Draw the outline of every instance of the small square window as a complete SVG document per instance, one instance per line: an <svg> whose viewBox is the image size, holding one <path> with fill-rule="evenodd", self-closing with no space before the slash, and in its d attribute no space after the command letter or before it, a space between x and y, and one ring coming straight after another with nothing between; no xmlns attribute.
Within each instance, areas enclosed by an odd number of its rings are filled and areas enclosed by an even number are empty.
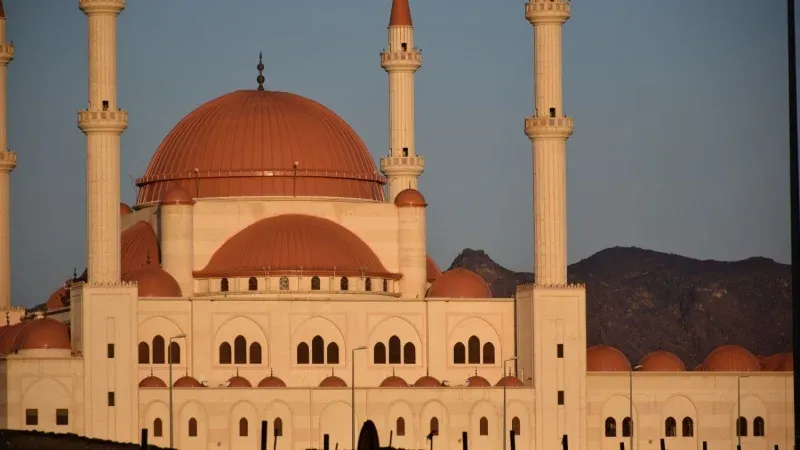
<svg viewBox="0 0 800 450"><path fill-rule="evenodd" d="M38 425L38 410L36 409L26 409L25 414L25 421L26 425L30 426L34 426Z"/></svg>
<svg viewBox="0 0 800 450"><path fill-rule="evenodd" d="M115 393L113 392L108 392L108 406L112 407L115 406Z"/></svg>
<svg viewBox="0 0 800 450"><path fill-rule="evenodd" d="M564 348L563 344L557 344L557 358L563 358L564 356Z"/></svg>
<svg viewBox="0 0 800 450"><path fill-rule="evenodd" d="M564 391L559 390L557 395L558 405L564 405Z"/></svg>
<svg viewBox="0 0 800 450"><path fill-rule="evenodd" d="M61 425L65 426L69 424L68 413L68 409L56 409L56 425Z"/></svg>
<svg viewBox="0 0 800 450"><path fill-rule="evenodd" d="M114 344L110 343L111 344L107 344L107 355L109 359L113 359L115 355L115 348Z"/></svg>

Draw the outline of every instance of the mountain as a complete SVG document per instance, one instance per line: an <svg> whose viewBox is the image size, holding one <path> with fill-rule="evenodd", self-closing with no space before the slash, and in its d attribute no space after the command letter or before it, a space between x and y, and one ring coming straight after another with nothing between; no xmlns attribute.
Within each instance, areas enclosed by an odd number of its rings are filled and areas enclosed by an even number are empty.
<svg viewBox="0 0 800 450"><path fill-rule="evenodd" d="M585 283L587 292L587 345L605 344L618 348L635 364L645 353L659 348L676 353L690 368L699 364L712 349L725 344L739 344L755 354L769 355L792 350L791 284L791 267L766 258L756 257L734 262L695 259L633 247L613 247L599 252L568 267L568 282ZM533 282L533 273L511 271L496 263L482 250L465 249L455 259L450 268L460 267L479 273L489 285L495 297L513 297L517 285Z"/></svg>

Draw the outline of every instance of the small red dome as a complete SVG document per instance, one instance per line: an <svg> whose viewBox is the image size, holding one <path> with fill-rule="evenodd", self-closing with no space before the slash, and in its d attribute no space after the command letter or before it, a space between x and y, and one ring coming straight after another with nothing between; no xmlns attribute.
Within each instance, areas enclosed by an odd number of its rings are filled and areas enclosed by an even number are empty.
<svg viewBox="0 0 800 450"><path fill-rule="evenodd" d="M227 380L227 387L234 388L248 388L252 387L251 383L246 379L238 375L237 375Z"/></svg>
<svg viewBox="0 0 800 450"><path fill-rule="evenodd" d="M166 388L167 386L165 382L156 376L151 375L140 381L139 386L141 388Z"/></svg>
<svg viewBox="0 0 800 450"><path fill-rule="evenodd" d="M393 387L391 388L400 387L408 387L408 383L402 378L394 375L392 375L381 382L380 387Z"/></svg>
<svg viewBox="0 0 800 450"><path fill-rule="evenodd" d="M789 352L783 360L781 364L776 370L779 371L784 371L793 372L793 353Z"/></svg>
<svg viewBox="0 0 800 450"><path fill-rule="evenodd" d="M50 349L70 349L71 343L68 327L63 323L50 318L41 318L29 322L17 337L15 344L15 350Z"/></svg>
<svg viewBox="0 0 800 450"><path fill-rule="evenodd" d="M486 379L481 376L477 375L472 375L467 381L468 387L491 387L491 384Z"/></svg>
<svg viewBox="0 0 800 450"><path fill-rule="evenodd" d="M410 188L399 192L395 198L394 202L396 206L401 207L426 207L427 205L426 201L424 197L420 192L415 189Z"/></svg>
<svg viewBox="0 0 800 450"><path fill-rule="evenodd" d="M413 386L416 387L441 387L442 385L440 381L433 377L428 375L425 375L416 381Z"/></svg>
<svg viewBox="0 0 800 450"><path fill-rule="evenodd" d="M258 384L258 387L263 388L282 388L286 387L285 382L281 379L272 375L270 375L261 380Z"/></svg>
<svg viewBox="0 0 800 450"><path fill-rule="evenodd" d="M126 274L122 279L127 282L137 282L139 297L182 297L182 293L180 287L177 282L168 272L157 266L151 265L134 270Z"/></svg>
<svg viewBox="0 0 800 450"><path fill-rule="evenodd" d="M347 387L346 382L340 378L334 375L332 375L327 377L320 383L319 387L328 388L336 388Z"/></svg>
<svg viewBox="0 0 800 450"><path fill-rule="evenodd" d="M442 275L442 273L435 261L429 256L427 256L426 261L427 281L432 283Z"/></svg>
<svg viewBox="0 0 800 450"><path fill-rule="evenodd" d="M506 387L523 387L524 383L516 377L511 375L509 375L500 379L496 385L496 386L501 387L505 386Z"/></svg>
<svg viewBox="0 0 800 450"><path fill-rule="evenodd" d="M787 362L792 361L793 357L792 352L787 352L785 353L780 353L764 358L761 362L761 371L782 371Z"/></svg>
<svg viewBox="0 0 800 450"><path fill-rule="evenodd" d="M193 377L185 375L174 382L173 387L178 388L198 388L203 387L199 381Z"/></svg>
<svg viewBox="0 0 800 450"><path fill-rule="evenodd" d="M678 356L670 352L662 350L658 350L653 352L646 354L640 362L641 370L644 371L686 371L685 365Z"/></svg>
<svg viewBox="0 0 800 450"><path fill-rule="evenodd" d="M161 201L161 205L192 205L195 203L190 193L185 189L179 185L175 185L162 197Z"/></svg>
<svg viewBox="0 0 800 450"><path fill-rule="evenodd" d="M740 372L745 372L760 371L760 364L757 358L747 350L740 346L736 345L724 345L712 351L706 358L702 364L702 370L707 371Z"/></svg>
<svg viewBox="0 0 800 450"><path fill-rule="evenodd" d="M120 216L124 216L133 212L133 209L128 205L124 203L120 203Z"/></svg>
<svg viewBox="0 0 800 450"><path fill-rule="evenodd" d="M487 284L480 276L473 272L462 268L456 268L447 271L434 281L428 290L426 296L432 298L491 298L492 294Z"/></svg>
<svg viewBox="0 0 800 450"><path fill-rule="evenodd" d="M602 345L599 345L588 348L587 352L587 371L592 372L598 372L631 371L631 367L630 363L623 353L617 349L613 347Z"/></svg>
<svg viewBox="0 0 800 450"><path fill-rule="evenodd" d="M8 354L15 351L15 343L22 330L31 322L21 322L10 326L4 326L0 332L0 354Z"/></svg>

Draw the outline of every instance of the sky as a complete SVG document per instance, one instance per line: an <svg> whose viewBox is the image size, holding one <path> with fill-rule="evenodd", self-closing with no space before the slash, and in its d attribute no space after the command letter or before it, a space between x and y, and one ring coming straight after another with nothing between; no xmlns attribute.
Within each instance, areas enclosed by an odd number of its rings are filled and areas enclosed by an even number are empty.
<svg viewBox="0 0 800 450"><path fill-rule="evenodd" d="M635 246L704 259L737 260L758 255L789 263L788 119L785 2L734 0L675 1L573 0L572 17L564 27L564 109L575 120L575 133L567 142L569 262L575 262L611 246ZM235 90L256 88L258 51L264 51L266 88L300 94L324 104L345 119L364 140L376 160L388 150L388 80L379 63L379 53L386 45L390 0L235 0L130 0L118 20L118 105L129 111L129 126L122 138L122 200L131 204L136 197L132 179L141 176L160 142L181 118L205 101ZM428 253L445 269L463 248L483 249L500 264L519 271L532 271L532 150L522 120L533 111L533 28L524 18L524 0L460 0L456 2L411 0L416 43L423 51L423 65L416 76L416 149L427 161L419 187L428 200ZM18 168L12 173L11 214L12 302L21 305L40 304L74 272L86 267L85 138L78 129L76 111L87 106L87 20L74 0L4 0L8 32L17 52L8 69L8 147L18 152Z"/></svg>

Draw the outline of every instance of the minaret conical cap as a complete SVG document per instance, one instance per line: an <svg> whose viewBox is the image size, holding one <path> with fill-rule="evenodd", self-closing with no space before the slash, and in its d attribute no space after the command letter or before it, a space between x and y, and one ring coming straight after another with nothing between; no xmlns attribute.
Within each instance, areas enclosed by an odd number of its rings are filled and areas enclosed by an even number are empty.
<svg viewBox="0 0 800 450"><path fill-rule="evenodd" d="M4 11L3 4L2 0L0 0L0 19L5 19L5 15Z"/></svg>
<svg viewBox="0 0 800 450"><path fill-rule="evenodd" d="M409 3L409 0L393 0L389 26L412 26L412 21Z"/></svg>

